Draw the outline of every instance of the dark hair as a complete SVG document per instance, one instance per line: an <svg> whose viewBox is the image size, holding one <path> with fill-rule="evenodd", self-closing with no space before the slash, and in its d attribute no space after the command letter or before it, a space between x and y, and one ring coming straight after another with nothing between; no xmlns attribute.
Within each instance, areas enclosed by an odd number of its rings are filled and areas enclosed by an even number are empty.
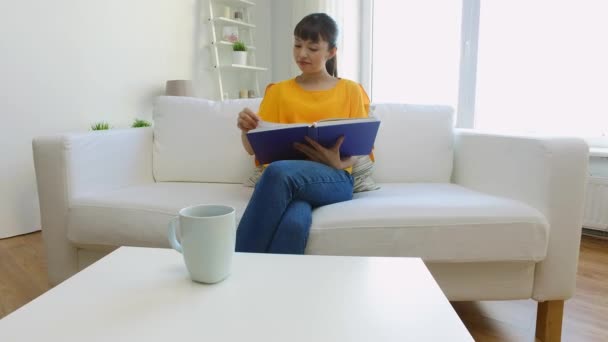
<svg viewBox="0 0 608 342"><path fill-rule="evenodd" d="M324 13L314 13L306 16L297 24L294 30L294 36L295 36L303 40L309 40L317 43L321 40L327 41L329 49L335 48L338 34L338 28L336 22L328 15ZM335 77L338 75L337 66L337 56L334 55L334 57L326 61L326 68L329 74Z"/></svg>

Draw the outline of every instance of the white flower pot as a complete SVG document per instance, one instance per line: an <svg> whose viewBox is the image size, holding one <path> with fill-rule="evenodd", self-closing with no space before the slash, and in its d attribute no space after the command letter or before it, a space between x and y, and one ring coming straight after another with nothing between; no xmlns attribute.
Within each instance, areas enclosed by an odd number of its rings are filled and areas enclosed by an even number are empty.
<svg viewBox="0 0 608 342"><path fill-rule="evenodd" d="M245 51L233 51L232 60L233 58L233 64L243 65L247 65L247 52Z"/></svg>

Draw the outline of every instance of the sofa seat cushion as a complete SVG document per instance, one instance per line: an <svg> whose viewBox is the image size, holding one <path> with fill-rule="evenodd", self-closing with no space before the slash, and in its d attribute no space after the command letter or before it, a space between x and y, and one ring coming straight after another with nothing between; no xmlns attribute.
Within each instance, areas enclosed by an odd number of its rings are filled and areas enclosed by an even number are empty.
<svg viewBox="0 0 608 342"><path fill-rule="evenodd" d="M166 247L170 246L167 240L167 230L168 222L175 216L181 208L198 204L221 204L233 206L239 220L253 190L240 184L159 182L92 194L73 199L70 205L68 216L68 239L76 244L85 245L89 244L119 246Z"/></svg>
<svg viewBox="0 0 608 342"><path fill-rule="evenodd" d="M436 183L419 183L407 184L385 183L380 190L355 194L353 200L315 209L306 254L382 256L410 256L421 257L427 261L457 262L498 261L539 261L546 256L548 226L543 216L536 210L520 202L479 193L454 184ZM73 200L70 206L68 220L68 238L77 245L92 245L169 247L166 235L168 222L181 208L195 204L223 204L235 207L238 222L253 190L238 184L161 182L123 188L80 197Z"/></svg>
<svg viewBox="0 0 608 342"><path fill-rule="evenodd" d="M454 184L428 183L383 183L380 190L355 194L352 201L338 203L316 209L313 216L313 221L306 252L308 254L422 257L425 261L436 262L537 261L545 259L548 241L549 226L544 216L537 210L521 202L480 193Z"/></svg>

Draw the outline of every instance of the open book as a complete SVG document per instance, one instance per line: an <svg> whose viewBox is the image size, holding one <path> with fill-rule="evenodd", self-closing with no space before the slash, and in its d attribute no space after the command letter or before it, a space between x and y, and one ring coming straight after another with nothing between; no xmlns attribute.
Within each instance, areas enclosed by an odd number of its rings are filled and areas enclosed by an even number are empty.
<svg viewBox="0 0 608 342"><path fill-rule="evenodd" d="M249 131L247 137L253 149L257 159L260 163L267 164L277 160L306 159L306 156L293 147L294 142L306 143L305 137L307 136L326 147L332 147L340 136L345 136L339 152L344 157L371 154L380 122L377 118L348 119L329 119L316 122L312 124L280 124L260 121L257 128Z"/></svg>

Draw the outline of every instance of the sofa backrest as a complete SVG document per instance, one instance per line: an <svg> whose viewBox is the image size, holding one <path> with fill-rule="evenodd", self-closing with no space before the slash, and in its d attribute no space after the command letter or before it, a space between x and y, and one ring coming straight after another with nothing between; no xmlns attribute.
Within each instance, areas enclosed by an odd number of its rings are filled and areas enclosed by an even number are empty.
<svg viewBox="0 0 608 342"><path fill-rule="evenodd" d="M240 132L236 125L238 113L246 106L257 113L261 99L250 99L230 100L221 102L189 97L162 96L157 98L153 112L154 126L153 166L155 181L160 182L177 181L192 182L241 183L249 176L254 166L254 159L242 148Z"/></svg>
<svg viewBox="0 0 608 342"><path fill-rule="evenodd" d="M376 140L374 154L376 161L373 177L377 182L436 182L449 183L451 177L453 161L453 109L448 106L377 103L371 106L374 108L374 115L382 121Z"/></svg>
<svg viewBox="0 0 608 342"><path fill-rule="evenodd" d="M153 163L154 177L157 182L174 181L195 182L242 183L253 172L254 160L242 147L240 133L236 126L237 114L246 106L257 112L261 99L230 100L221 102L196 98L161 96L156 101L153 112L154 120L154 140ZM450 107L438 106L396 104L379 104L374 104L374 115L382 120L376 142L374 153L376 160L374 179L379 182L449 182L452 170L453 152L453 111Z"/></svg>

